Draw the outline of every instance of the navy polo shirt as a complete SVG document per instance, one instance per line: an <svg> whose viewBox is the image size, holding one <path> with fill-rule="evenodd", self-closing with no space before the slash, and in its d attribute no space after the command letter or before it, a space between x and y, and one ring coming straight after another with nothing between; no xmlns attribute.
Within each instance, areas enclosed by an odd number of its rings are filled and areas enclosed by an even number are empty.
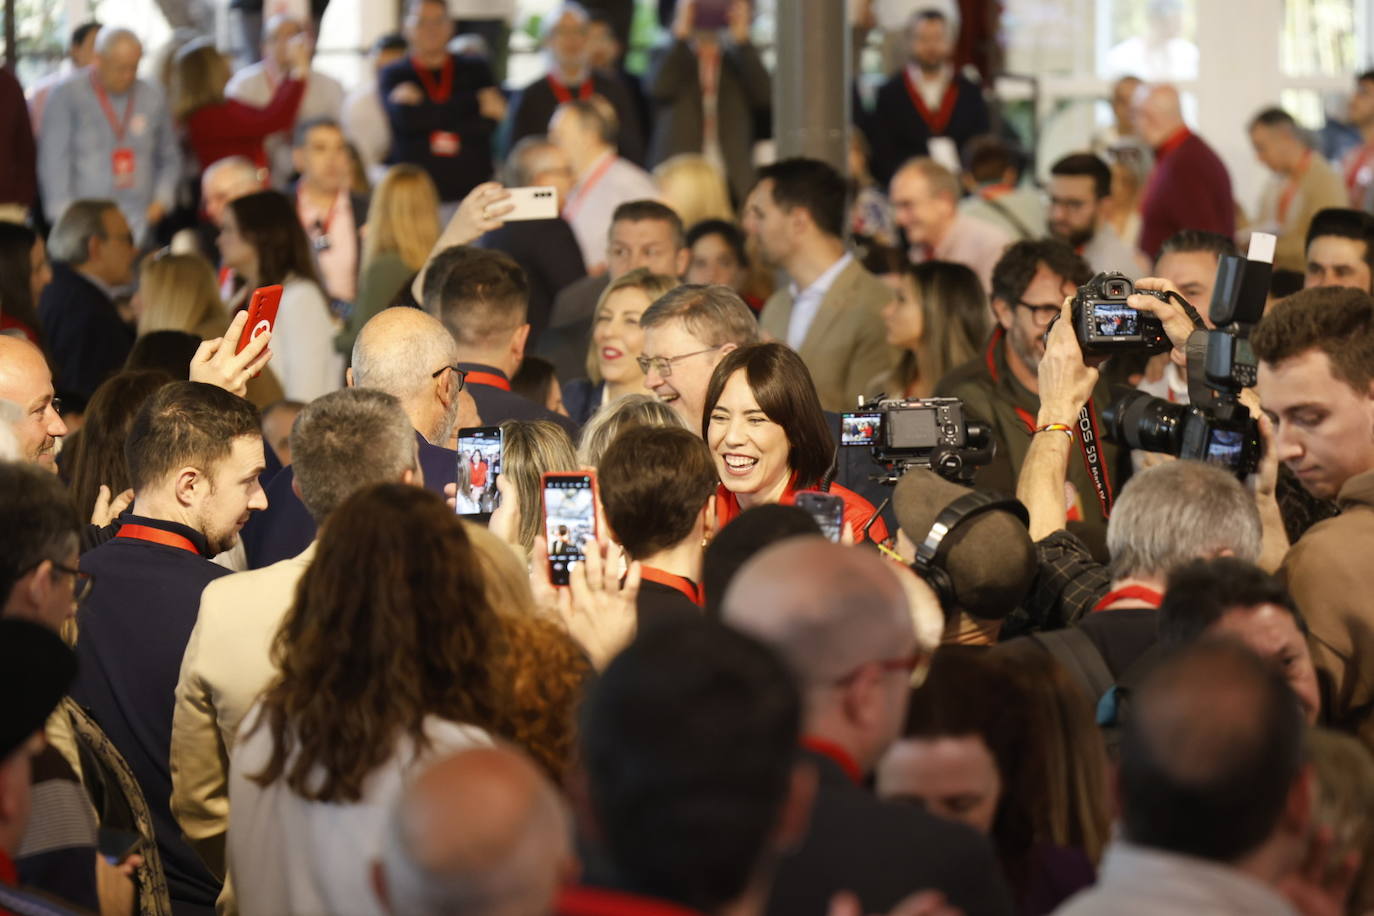
<svg viewBox="0 0 1374 916"><path fill-rule="evenodd" d="M79 636L76 647L80 667L70 695L90 713L128 763L141 788L150 811L172 900L212 908L221 886L185 841L169 807L172 791L169 758L175 692L184 651L197 618L201 593L208 583L232 572L210 561L207 541L201 533L178 523L127 514L121 518L124 526L137 525L183 538L194 550L120 535L81 556L80 569L94 576L93 590L78 612Z"/></svg>
<svg viewBox="0 0 1374 916"><path fill-rule="evenodd" d="M497 377L505 386L488 384L468 378L466 388L472 395L483 425L498 425L507 420L531 421L536 420L546 420L556 423L566 431L575 444L580 430L578 425L572 420L509 390L509 383L504 373L498 368L476 363L459 363L457 367L467 372Z"/></svg>

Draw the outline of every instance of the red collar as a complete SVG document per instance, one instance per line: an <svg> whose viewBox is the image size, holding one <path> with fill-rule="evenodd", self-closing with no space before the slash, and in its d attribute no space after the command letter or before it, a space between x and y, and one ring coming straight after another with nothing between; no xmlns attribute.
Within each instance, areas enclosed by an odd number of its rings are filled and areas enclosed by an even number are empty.
<svg viewBox="0 0 1374 916"><path fill-rule="evenodd" d="M1000 375L996 359L996 347L1006 335L1005 329L1000 324L995 327L987 345L984 356L985 362L992 380L995 384L999 381ZM1037 426L1035 416L1023 407L1012 405L1015 412L1029 434L1033 434Z"/></svg>
<svg viewBox="0 0 1374 916"><path fill-rule="evenodd" d="M547 80L559 104L565 104L573 100L573 95L569 87L551 72L547 75ZM586 100L591 98L594 92L593 80L589 74L576 89L576 95L579 100Z"/></svg>
<svg viewBox="0 0 1374 916"><path fill-rule="evenodd" d="M1134 585L1110 591L1092 607L1094 612L1102 611L1119 601L1127 599L1137 599L1152 608L1159 608L1162 603L1164 596L1159 592L1144 586Z"/></svg>
<svg viewBox="0 0 1374 916"><path fill-rule="evenodd" d="M502 374L478 370L468 370L465 376L465 384L474 385L483 385L496 388L505 391L511 391L511 385L509 379Z"/></svg>
<svg viewBox="0 0 1374 916"><path fill-rule="evenodd" d="M863 773L858 763L848 751L831 741L813 736L803 736L800 743L805 749L830 759L839 766L853 783L861 786L863 782Z"/></svg>
<svg viewBox="0 0 1374 916"><path fill-rule="evenodd" d="M703 916L698 911L670 902L604 889L579 886L568 886L560 891L554 907L557 916Z"/></svg>
<svg viewBox="0 0 1374 916"><path fill-rule="evenodd" d="M1012 192L1016 189L1015 185L1007 183L992 184L979 189L978 195L985 200L994 200Z"/></svg>
<svg viewBox="0 0 1374 916"><path fill-rule="evenodd" d="M133 524L125 523L119 530L116 537L121 538L128 538L152 542L190 552L200 557L200 551L190 539L177 533L139 524Z"/></svg>
<svg viewBox="0 0 1374 916"><path fill-rule="evenodd" d="M944 134L950 122L958 97L959 92L956 80L951 78L941 100L939 111L932 112L926 104L910 73L910 68L904 68L904 82L909 95L919 115L928 128L932 136L940 136Z"/></svg>
<svg viewBox="0 0 1374 916"><path fill-rule="evenodd" d="M18 876L16 866L9 856L2 850L0 850L0 884L8 885L13 887L18 885Z"/></svg>
<svg viewBox="0 0 1374 916"><path fill-rule="evenodd" d="M1192 134L1186 125L1179 128L1155 149L1156 161L1161 160L1181 146Z"/></svg>
<svg viewBox="0 0 1374 916"><path fill-rule="evenodd" d="M683 595L699 608L705 604L701 586L687 578L652 567L642 565L642 579L648 581L674 589Z"/></svg>
<svg viewBox="0 0 1374 916"><path fill-rule="evenodd" d="M427 100L438 104L442 104L448 101L452 93L454 78L454 61L452 55L447 55L440 71L440 78L436 81L430 69L426 67L416 58L411 58L412 66L424 89Z"/></svg>

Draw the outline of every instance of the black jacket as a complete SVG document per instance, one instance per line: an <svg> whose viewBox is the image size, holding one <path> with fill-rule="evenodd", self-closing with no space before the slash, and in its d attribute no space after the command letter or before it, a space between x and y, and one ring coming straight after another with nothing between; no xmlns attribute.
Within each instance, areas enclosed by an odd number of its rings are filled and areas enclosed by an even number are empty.
<svg viewBox="0 0 1374 916"><path fill-rule="evenodd" d="M102 381L122 368L135 339L134 330L121 319L111 299L91 281L66 264L54 263L52 281L42 294L38 308L44 342L54 365L54 387L59 396L72 395L88 400Z"/></svg>
<svg viewBox="0 0 1374 916"><path fill-rule="evenodd" d="M566 287L586 276L586 270L580 248L569 224L560 218L510 223L481 237L476 244L480 247L504 252L512 257L524 271L529 283L528 320L531 326L528 340L537 342L549 324L555 296Z"/></svg>
<svg viewBox="0 0 1374 916"><path fill-rule="evenodd" d="M565 430L575 444L579 433L578 425L569 418L548 410L543 406L501 387L479 383L469 378L466 386L473 398L483 425L498 425L507 420L546 420L554 422ZM459 368L466 371L486 373L505 378L504 373L494 367L472 363L459 363Z"/></svg>
<svg viewBox="0 0 1374 916"><path fill-rule="evenodd" d="M819 770L819 783L807 837L799 849L779 864L766 916L826 916L831 897L840 890L850 890L860 898L863 913L886 913L906 896L928 888L944 892L950 905L962 909L967 916L1012 913L1011 901L990 844L969 827L939 819L912 805L884 802L850 780L838 762L809 750L802 752Z"/></svg>
<svg viewBox="0 0 1374 916"><path fill-rule="evenodd" d="M909 158L928 155L927 142L933 136L950 137L961 152L970 138L990 131L990 115L980 87L957 73L952 82L958 93L947 123L941 130L932 129L917 109L907 88L905 65L879 88L870 122L872 133L869 139L873 149L872 171L876 180L885 187L898 167Z"/></svg>

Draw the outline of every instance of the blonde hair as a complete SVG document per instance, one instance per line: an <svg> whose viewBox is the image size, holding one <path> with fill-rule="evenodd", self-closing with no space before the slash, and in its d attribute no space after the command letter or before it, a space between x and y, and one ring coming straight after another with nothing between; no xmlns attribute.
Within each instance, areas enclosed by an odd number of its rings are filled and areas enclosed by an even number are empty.
<svg viewBox="0 0 1374 916"><path fill-rule="evenodd" d="M418 271L423 267L440 234L438 195L433 181L423 169L413 164L397 164L390 168L377 186L370 206L362 259L366 263L382 253L395 252L411 270Z"/></svg>
<svg viewBox="0 0 1374 916"><path fill-rule="evenodd" d="M502 475L515 486L520 507L519 545L528 556L541 527L542 509L541 474L552 471L576 471L579 467L571 439L563 429L553 422L544 420L526 421L509 420L501 424L504 439Z"/></svg>
<svg viewBox="0 0 1374 916"><path fill-rule="evenodd" d="M631 426L688 428L680 415L661 400L647 394L630 394L603 406L584 425L580 438L577 457L581 465L587 467L599 467L603 456L620 432Z"/></svg>
<svg viewBox="0 0 1374 916"><path fill-rule="evenodd" d="M702 155L693 153L683 153L671 157L653 169L653 177L665 203L679 215L684 225L690 227L705 219L720 219L733 222L735 215L730 203L728 187L721 171Z"/></svg>
<svg viewBox="0 0 1374 916"><path fill-rule="evenodd" d="M199 39L187 43L175 54L172 77L173 117L180 122L203 107L221 104L225 101L225 89L231 74L229 63L209 39Z"/></svg>
<svg viewBox="0 0 1374 916"><path fill-rule="evenodd" d="M145 260L140 268L139 291L142 306L138 319L137 334L141 336L154 331L165 330L183 331L203 337L217 336L222 333L229 317L219 296L214 268L199 254L160 254Z"/></svg>
<svg viewBox="0 0 1374 916"><path fill-rule="evenodd" d="M602 308L615 293L627 289L638 289L646 295L651 305L665 294L681 284L677 278L652 273L648 268L637 268L612 281L608 285L599 298L593 312L593 323ZM594 334L588 337L588 345L585 361L585 367L588 379L594 384L600 384L603 380L597 358L598 349Z"/></svg>

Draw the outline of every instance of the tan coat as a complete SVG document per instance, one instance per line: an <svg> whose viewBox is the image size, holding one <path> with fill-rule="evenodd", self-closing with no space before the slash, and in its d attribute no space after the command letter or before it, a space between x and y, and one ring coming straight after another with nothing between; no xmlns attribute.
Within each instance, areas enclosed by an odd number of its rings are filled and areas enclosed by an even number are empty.
<svg viewBox="0 0 1374 916"><path fill-rule="evenodd" d="M1314 660L1321 679L1330 724L1339 728L1355 728L1368 745L1374 737L1374 562L1374 469L1348 479L1337 497L1342 514L1315 524L1289 549L1280 573L1308 624Z"/></svg>
<svg viewBox="0 0 1374 916"><path fill-rule="evenodd" d="M1307 169L1301 177L1284 213L1284 218L1280 220L1280 201L1288 185L1288 178L1273 177L1264 189L1254 229L1272 232L1276 226L1278 238L1273 264L1275 268L1304 272L1306 267L1306 233L1314 215L1327 207L1348 207L1348 195L1342 179L1319 153L1314 152Z"/></svg>
<svg viewBox="0 0 1374 916"><path fill-rule="evenodd" d="M827 292L798 351L809 370L824 409L837 412L851 410L873 376L891 369L898 357L898 351L886 344L886 327L880 311L892 298L891 290L854 260L840 272ZM788 287L775 292L766 303L760 317L761 328L767 338L786 342L794 299Z"/></svg>

